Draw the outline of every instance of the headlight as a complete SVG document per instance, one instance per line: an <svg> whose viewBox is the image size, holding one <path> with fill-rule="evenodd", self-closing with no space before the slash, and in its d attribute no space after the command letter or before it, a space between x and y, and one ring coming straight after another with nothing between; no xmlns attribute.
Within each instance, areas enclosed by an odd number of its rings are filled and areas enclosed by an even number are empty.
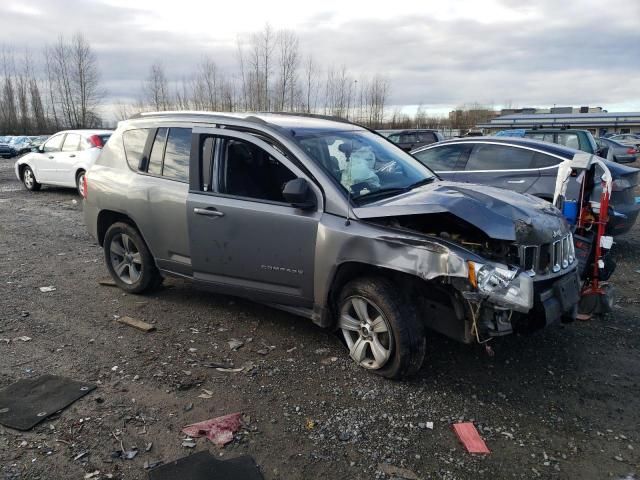
<svg viewBox="0 0 640 480"><path fill-rule="evenodd" d="M517 311L528 312L533 306L533 281L531 277L524 273L518 273L518 270L495 264L485 264L469 261L469 281L478 291L487 296L490 301Z"/></svg>

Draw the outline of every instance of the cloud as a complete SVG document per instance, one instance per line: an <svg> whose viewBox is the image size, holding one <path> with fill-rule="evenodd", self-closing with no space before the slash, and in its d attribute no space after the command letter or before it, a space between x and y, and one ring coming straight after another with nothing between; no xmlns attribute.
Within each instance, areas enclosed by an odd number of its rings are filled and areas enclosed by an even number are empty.
<svg viewBox="0 0 640 480"><path fill-rule="evenodd" d="M423 103L434 108L473 102L501 104L508 101L516 105L633 105L640 109L640 66L638 62L640 3L634 0L588 1L567 1L543 0L534 3L517 0L497 0L451 4L431 1L395 5L373 1L366 9L332 0L304 10L297 1L267 9L264 5L249 6L243 2L211 5L185 0L179 4L142 0L135 2L112 0L108 3L66 0L25 0L4 10L0 42L36 52L63 32L83 31L99 57L101 75L110 99L135 99L152 62L161 61L173 82L192 76L204 54L211 56L224 71L237 71L236 37L246 38L249 28L270 21L274 27L286 27L297 32L303 53L312 55L323 66L345 67L354 78L379 73L391 79L391 103L398 105Z"/></svg>

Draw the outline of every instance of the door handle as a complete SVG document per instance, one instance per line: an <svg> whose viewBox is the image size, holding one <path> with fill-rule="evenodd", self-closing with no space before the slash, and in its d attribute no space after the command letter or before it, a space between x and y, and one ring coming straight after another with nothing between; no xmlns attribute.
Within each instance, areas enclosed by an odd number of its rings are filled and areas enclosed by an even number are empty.
<svg viewBox="0 0 640 480"><path fill-rule="evenodd" d="M73 157L72 158L76 156L75 154L70 154L69 157Z"/></svg>
<svg viewBox="0 0 640 480"><path fill-rule="evenodd" d="M207 216L221 217L224 216L224 213L212 208L197 208L197 207L193 210L195 214Z"/></svg>
<svg viewBox="0 0 640 480"><path fill-rule="evenodd" d="M525 180L510 180L506 182L512 184L521 184L525 183Z"/></svg>

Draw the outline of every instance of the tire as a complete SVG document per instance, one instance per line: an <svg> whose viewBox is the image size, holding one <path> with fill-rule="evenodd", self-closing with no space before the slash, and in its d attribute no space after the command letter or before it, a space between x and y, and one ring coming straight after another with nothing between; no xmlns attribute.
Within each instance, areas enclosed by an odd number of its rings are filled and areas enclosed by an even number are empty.
<svg viewBox="0 0 640 480"><path fill-rule="evenodd" d="M397 379L410 376L418 372L423 362L426 349L426 341L424 325L418 318L414 304L387 280L381 277L360 278L349 282L341 291L338 306L339 317L336 324L344 339L351 357L361 366L379 375L393 379Z"/></svg>
<svg viewBox="0 0 640 480"><path fill-rule="evenodd" d="M85 172L84 170L80 170L76 175L76 184L77 190L80 196L84 198L84 191L83 193L84 187L84 178Z"/></svg>
<svg viewBox="0 0 640 480"><path fill-rule="evenodd" d="M22 177L23 179L23 183L26 189L30 191L39 191L41 187L41 184L37 182L34 174L32 169L28 166L26 166L23 171Z"/></svg>
<svg viewBox="0 0 640 480"><path fill-rule="evenodd" d="M153 290L161 284L163 279L147 246L137 229L127 223L117 222L110 226L105 235L103 245L106 265L117 286L126 292L136 294Z"/></svg>

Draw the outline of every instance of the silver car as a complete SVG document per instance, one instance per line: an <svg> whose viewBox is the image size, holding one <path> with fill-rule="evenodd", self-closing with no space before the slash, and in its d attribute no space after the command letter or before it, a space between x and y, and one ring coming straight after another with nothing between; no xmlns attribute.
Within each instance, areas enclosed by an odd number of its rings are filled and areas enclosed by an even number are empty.
<svg viewBox="0 0 640 480"><path fill-rule="evenodd" d="M529 331L557 321L574 319L579 291L571 231L559 211L543 200L496 188L444 181L381 135L350 123L321 117L275 114L162 113L145 114L121 123L85 177L84 215L89 231L104 249L106 264L117 285L126 292L141 293L157 287L167 275L188 278L215 291L246 297L311 319L319 325L339 331L352 359L364 368L394 379L417 372L424 360L426 328L467 343L484 341L516 331Z"/></svg>

